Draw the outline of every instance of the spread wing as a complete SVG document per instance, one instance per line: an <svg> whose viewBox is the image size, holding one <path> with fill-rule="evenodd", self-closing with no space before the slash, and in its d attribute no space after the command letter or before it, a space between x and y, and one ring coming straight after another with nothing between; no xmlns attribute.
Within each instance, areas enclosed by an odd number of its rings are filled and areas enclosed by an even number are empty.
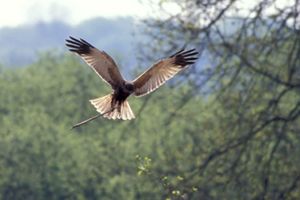
<svg viewBox="0 0 300 200"><path fill-rule="evenodd" d="M168 58L162 60L158 62L151 67L137 78L133 81L134 89L135 87L134 94L134 95L138 96L142 96L147 94L153 91L162 85L168 80L182 70L185 69L185 66L192 64L196 61L198 52L194 49L186 51L182 49Z"/></svg>
<svg viewBox="0 0 300 200"><path fill-rule="evenodd" d="M78 54L104 81L112 86L112 88L115 88L124 81L121 75L115 62L114 61L106 52L99 50L84 40L82 39L76 39L70 36L69 39L66 39L66 46L69 47L69 50Z"/></svg>

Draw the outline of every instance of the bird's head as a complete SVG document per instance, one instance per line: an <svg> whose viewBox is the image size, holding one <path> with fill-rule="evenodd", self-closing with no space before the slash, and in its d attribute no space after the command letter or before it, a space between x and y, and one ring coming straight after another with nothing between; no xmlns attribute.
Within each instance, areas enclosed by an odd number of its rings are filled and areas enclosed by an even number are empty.
<svg viewBox="0 0 300 200"><path fill-rule="evenodd" d="M128 92L133 92L134 90L134 85L133 84L129 82L125 82L125 87L127 91L128 89Z"/></svg>

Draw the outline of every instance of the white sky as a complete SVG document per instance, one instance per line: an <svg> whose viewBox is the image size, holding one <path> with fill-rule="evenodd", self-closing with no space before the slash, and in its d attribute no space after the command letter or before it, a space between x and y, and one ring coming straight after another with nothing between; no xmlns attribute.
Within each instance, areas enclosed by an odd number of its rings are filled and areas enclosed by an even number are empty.
<svg viewBox="0 0 300 200"><path fill-rule="evenodd" d="M93 17L101 16L104 17L130 16L137 17L145 17L153 14L147 4L146 6L140 3L141 0L0 0L0 27L8 26L13 27L26 23L33 23L39 21L50 21L54 19L61 21L67 22L72 24L76 24ZM239 0L238 3L239 7L246 10L254 6L258 0ZM288 5L294 0L277 0L276 6L280 7ZM173 12L180 12L180 9L176 6L169 3L165 10ZM271 13L274 12L272 8L267 12ZM154 3L160 0L152 0Z"/></svg>
<svg viewBox="0 0 300 200"><path fill-rule="evenodd" d="M146 16L147 12L145 6L139 3L139 0L0 0L0 27L7 26L13 27L25 23L33 23L39 21L49 21L56 19L74 24L76 24L87 19L98 16L109 17L124 16L128 16L141 17Z"/></svg>

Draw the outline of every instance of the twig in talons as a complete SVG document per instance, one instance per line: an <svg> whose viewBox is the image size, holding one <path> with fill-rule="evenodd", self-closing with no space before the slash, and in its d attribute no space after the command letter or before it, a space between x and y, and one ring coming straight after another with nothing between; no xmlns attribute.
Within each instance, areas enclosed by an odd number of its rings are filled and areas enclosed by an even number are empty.
<svg viewBox="0 0 300 200"><path fill-rule="evenodd" d="M71 129L76 128L89 122L90 121L91 121L101 116L101 114L98 114L90 118L78 123L74 125Z"/></svg>
<svg viewBox="0 0 300 200"><path fill-rule="evenodd" d="M113 111L116 107L113 107L113 108L101 114L98 114L90 118L78 123L74 125L71 129L76 128L89 122L95 119L108 113Z"/></svg>

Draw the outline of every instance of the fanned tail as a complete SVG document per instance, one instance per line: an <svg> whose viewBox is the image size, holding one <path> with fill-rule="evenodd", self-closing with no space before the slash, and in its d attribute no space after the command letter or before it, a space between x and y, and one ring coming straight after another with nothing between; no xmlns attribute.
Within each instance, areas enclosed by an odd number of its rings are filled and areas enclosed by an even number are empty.
<svg viewBox="0 0 300 200"><path fill-rule="evenodd" d="M134 113L133 113L129 104L127 100L118 105L118 103L112 103L113 99L112 93L103 97L98 98L90 100L91 104L96 108L97 112L98 112L101 114L106 113L102 116L106 118L116 120L114 119L130 120L135 118Z"/></svg>

